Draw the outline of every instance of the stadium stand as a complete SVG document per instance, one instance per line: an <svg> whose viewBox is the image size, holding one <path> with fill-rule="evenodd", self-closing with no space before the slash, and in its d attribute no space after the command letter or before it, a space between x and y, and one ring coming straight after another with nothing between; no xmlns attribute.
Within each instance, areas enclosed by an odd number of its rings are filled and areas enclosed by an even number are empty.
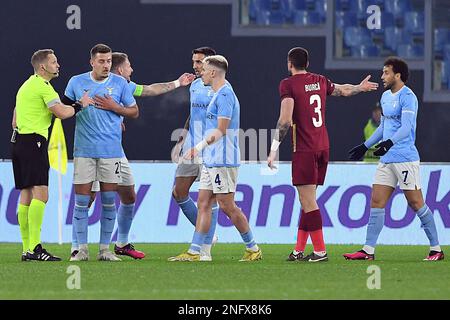
<svg viewBox="0 0 450 320"><path fill-rule="evenodd" d="M425 2L421 0L335 0L331 2L323 0L243 0L242 4L248 12L248 26L268 28L273 27L290 29L295 28L309 28L333 24L333 33L334 59L342 59L343 61L376 59L396 55L418 62L425 62ZM433 40L431 57L432 61L432 91L450 90L450 23L447 18L450 11L450 2L443 0L435 0L433 5L439 10L433 10L432 23ZM380 8L381 28L368 29L367 24L367 18L371 14L368 8L372 5L376 5ZM327 22L327 7L332 2L334 6L333 21Z"/></svg>

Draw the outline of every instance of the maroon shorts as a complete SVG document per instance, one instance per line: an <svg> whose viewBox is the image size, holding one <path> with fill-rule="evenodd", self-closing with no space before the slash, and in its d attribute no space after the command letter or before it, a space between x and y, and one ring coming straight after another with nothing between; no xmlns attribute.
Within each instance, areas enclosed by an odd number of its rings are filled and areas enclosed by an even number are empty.
<svg viewBox="0 0 450 320"><path fill-rule="evenodd" d="M323 185L325 179L329 157L329 150L324 150L320 151L312 152L299 151L292 153L292 181L293 185Z"/></svg>

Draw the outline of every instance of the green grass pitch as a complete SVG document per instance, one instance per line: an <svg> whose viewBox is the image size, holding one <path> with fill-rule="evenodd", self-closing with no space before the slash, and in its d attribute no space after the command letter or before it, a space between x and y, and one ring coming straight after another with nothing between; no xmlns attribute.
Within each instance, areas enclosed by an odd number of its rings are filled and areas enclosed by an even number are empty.
<svg viewBox="0 0 450 320"><path fill-rule="evenodd" d="M148 255L145 259L137 261L125 256L122 262L100 262L95 260L98 245L90 244L91 261L74 263L68 261L70 246L53 244L44 245L50 252L63 258L62 262L20 262L21 244L0 243L0 299L199 299L254 300L275 299L450 299L450 259L434 262L422 261L428 250L428 246L378 246L375 261L345 261L341 254L361 249L359 245L328 245L329 262L322 263L290 262L285 261L293 246L262 244L263 260L249 263L238 262L244 251L243 244L217 244L212 250L214 262L167 262L168 257L180 253L188 248L188 244L136 244L136 248L144 251ZM72 274L67 273L68 267L75 264L80 267L80 289L68 289L67 280ZM373 264L380 268L380 289L367 289L368 277L374 276L367 270ZM450 252L450 247L443 247L444 252ZM308 245L307 252L313 249Z"/></svg>

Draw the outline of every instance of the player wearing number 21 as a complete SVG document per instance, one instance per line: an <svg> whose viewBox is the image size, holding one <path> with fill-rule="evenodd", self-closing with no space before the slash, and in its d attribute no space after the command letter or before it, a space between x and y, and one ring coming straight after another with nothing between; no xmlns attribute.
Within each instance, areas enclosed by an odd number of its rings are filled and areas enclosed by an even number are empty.
<svg viewBox="0 0 450 320"><path fill-rule="evenodd" d="M281 102L280 113L275 135L268 158L268 166L273 170L278 148L292 125L292 182L297 188L302 209L298 231L297 243L294 251L288 256L288 261L300 261L319 262L328 260L322 232L322 219L316 199L316 189L318 185L323 185L329 159L329 142L325 119L325 111L326 99L327 95L340 96L351 96L363 92L372 91L378 89L378 84L370 81L370 74L358 85L346 84L342 85L333 83L323 75L311 73L307 71L309 65L308 50L297 46L289 51L287 59L287 67L291 76L281 81L279 88ZM308 255L304 255L304 251L309 235L315 251Z"/></svg>

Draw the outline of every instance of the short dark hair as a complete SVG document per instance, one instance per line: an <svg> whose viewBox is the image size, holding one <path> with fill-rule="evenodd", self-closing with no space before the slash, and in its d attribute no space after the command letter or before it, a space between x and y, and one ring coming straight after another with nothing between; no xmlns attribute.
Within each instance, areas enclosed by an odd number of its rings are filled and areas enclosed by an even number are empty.
<svg viewBox="0 0 450 320"><path fill-rule="evenodd" d="M389 57L384 61L384 66L391 66L394 73L395 74L399 72L401 76L401 80L405 83L406 83L409 77L409 69L407 63L402 59L398 57Z"/></svg>
<svg viewBox="0 0 450 320"><path fill-rule="evenodd" d="M209 47L200 47L192 50L192 54L202 54L206 56L204 57L213 56L211 55L216 55L216 51L213 48Z"/></svg>
<svg viewBox="0 0 450 320"><path fill-rule="evenodd" d="M90 51L91 58L92 58L98 53L108 53L112 52L111 48L108 46L104 44L96 44Z"/></svg>
<svg viewBox="0 0 450 320"><path fill-rule="evenodd" d="M128 61L128 55L124 53L120 52L113 52L112 55L112 63L111 70L116 71L127 59Z"/></svg>
<svg viewBox="0 0 450 320"><path fill-rule="evenodd" d="M224 57L220 55L214 55L212 56L206 57L204 60L204 62L209 64L224 71L225 72L227 72L228 68L228 62L225 57Z"/></svg>
<svg viewBox="0 0 450 320"><path fill-rule="evenodd" d="M54 54L54 51L51 49L41 49L35 52L34 52L31 58L31 63L35 71L37 71L39 67L39 65L47 61L48 57L48 55L53 54Z"/></svg>
<svg viewBox="0 0 450 320"><path fill-rule="evenodd" d="M288 54L288 61L290 61L296 70L305 70L308 64L309 59L309 55L308 51L304 48L300 47L295 47L290 50Z"/></svg>

